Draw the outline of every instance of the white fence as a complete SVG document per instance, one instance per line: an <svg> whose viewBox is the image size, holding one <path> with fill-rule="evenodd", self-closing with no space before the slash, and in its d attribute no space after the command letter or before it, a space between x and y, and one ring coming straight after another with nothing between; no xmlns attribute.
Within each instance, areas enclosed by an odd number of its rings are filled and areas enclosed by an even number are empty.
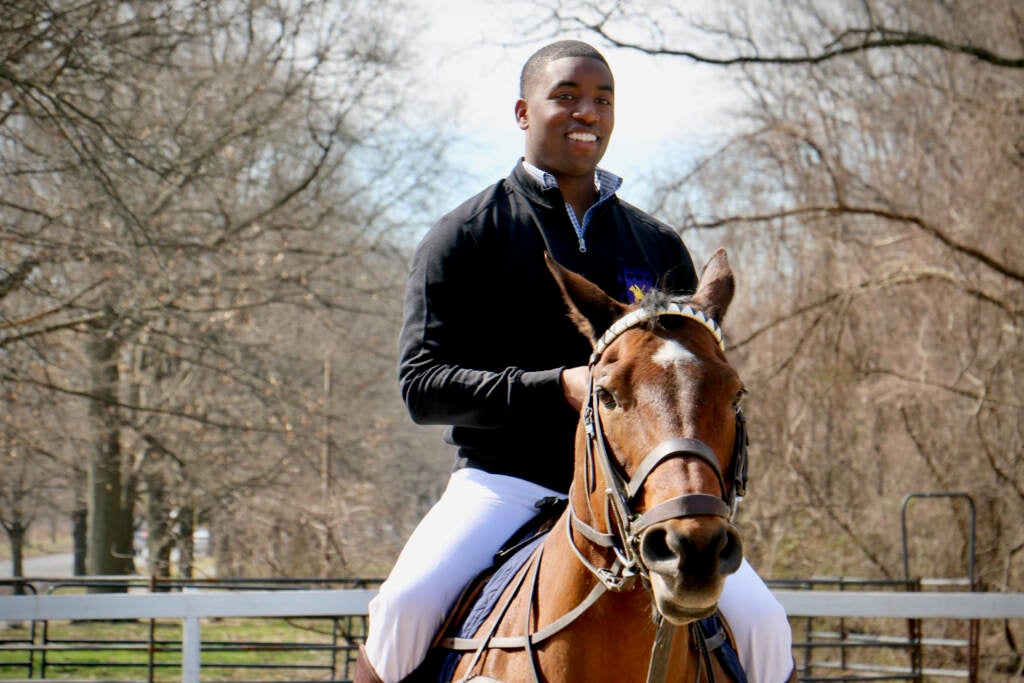
<svg viewBox="0 0 1024 683"><path fill-rule="evenodd" d="M1024 593L932 592L875 592L773 590L773 594L783 603L789 616L816 617L948 618L957 619L1009 619L1024 618Z"/></svg>
<svg viewBox="0 0 1024 683"><path fill-rule="evenodd" d="M0 597L0 621L60 620L65 619L181 619L183 623L182 644L182 683L197 683L200 679L201 619L219 617L308 617L364 615L375 590L313 590L206 592L196 589L186 589L181 593L12 596ZM1024 593L975 593L865 592L774 590L775 594L792 617L852 617L990 619L1024 619Z"/></svg>

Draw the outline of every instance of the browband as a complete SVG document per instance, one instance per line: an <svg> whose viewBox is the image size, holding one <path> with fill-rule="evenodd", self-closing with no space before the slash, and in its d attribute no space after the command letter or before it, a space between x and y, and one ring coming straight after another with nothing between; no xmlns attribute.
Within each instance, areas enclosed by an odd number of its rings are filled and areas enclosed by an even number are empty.
<svg viewBox="0 0 1024 683"><path fill-rule="evenodd" d="M702 325L712 334L721 350L725 351L724 337L720 327L717 322L699 310L687 304L676 302L671 302L666 305L653 310L641 308L634 310L613 323L596 343L591 358L591 363L595 362L609 345L619 336L628 329L646 322L650 319L664 315L675 315L691 319Z"/></svg>

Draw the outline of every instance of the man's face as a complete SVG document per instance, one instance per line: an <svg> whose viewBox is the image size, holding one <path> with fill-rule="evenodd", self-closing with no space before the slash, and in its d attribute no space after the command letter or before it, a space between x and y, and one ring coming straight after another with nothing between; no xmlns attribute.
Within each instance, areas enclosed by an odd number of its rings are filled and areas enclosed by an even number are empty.
<svg viewBox="0 0 1024 683"><path fill-rule="evenodd" d="M517 123L526 133L525 160L559 178L591 175L605 152L614 124L613 78L607 66L595 58L571 57L550 61L542 73L527 85L528 90L516 104Z"/></svg>

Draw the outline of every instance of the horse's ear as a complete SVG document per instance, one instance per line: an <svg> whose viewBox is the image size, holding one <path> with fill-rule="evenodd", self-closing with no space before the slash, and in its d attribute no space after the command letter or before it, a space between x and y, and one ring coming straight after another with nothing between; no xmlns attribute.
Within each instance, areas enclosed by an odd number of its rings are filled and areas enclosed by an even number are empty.
<svg viewBox="0 0 1024 683"><path fill-rule="evenodd" d="M545 251L544 255L547 266L553 275L569 308L570 317L584 335L595 343L612 323L626 313L627 307L608 296L600 288L581 276L561 266L549 253Z"/></svg>
<svg viewBox="0 0 1024 683"><path fill-rule="evenodd" d="M693 299L705 312L717 322L721 324L734 295L735 287L734 275L728 261L726 251L722 248L718 248L714 253L705 266L700 277L698 287Z"/></svg>

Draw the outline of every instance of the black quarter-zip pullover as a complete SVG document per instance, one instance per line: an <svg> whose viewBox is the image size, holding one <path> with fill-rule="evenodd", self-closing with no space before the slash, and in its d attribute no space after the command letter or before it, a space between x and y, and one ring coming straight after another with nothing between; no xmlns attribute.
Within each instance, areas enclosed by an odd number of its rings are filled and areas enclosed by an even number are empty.
<svg viewBox="0 0 1024 683"><path fill-rule="evenodd" d="M617 300L630 303L635 292L654 287L680 293L692 293L697 280L692 260L678 235L667 226L615 196L599 207L587 229L587 252L582 252L558 188L544 189L519 163L509 177L470 199L445 216L425 235L414 255L406 292L403 327L399 340L399 378L403 399L415 423L449 425L445 439L458 448L456 467L478 467L491 472L519 477L565 493L572 479L574 434L580 417L563 398L560 381L562 369L587 364L591 344L568 318L568 309L542 255L547 249L561 265L588 278Z"/></svg>

